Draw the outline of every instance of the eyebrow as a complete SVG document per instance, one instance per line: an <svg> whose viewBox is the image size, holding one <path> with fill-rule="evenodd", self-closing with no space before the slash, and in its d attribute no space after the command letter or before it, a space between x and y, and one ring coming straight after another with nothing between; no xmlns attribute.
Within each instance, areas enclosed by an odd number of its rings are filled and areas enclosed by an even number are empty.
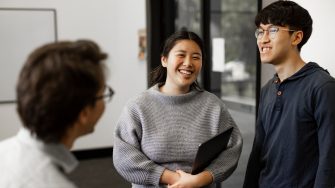
<svg viewBox="0 0 335 188"><path fill-rule="evenodd" d="M267 29L273 26L274 26L276 25L270 24L267 28ZM266 29L264 28L260 26L259 25L258 29L264 29L262 30Z"/></svg>
<svg viewBox="0 0 335 188"><path fill-rule="evenodd" d="M178 50L174 52L177 53L181 53L179 52L186 53L186 51L184 50ZM192 53L192 55L197 55L202 56L201 53L197 52L193 52L195 53Z"/></svg>

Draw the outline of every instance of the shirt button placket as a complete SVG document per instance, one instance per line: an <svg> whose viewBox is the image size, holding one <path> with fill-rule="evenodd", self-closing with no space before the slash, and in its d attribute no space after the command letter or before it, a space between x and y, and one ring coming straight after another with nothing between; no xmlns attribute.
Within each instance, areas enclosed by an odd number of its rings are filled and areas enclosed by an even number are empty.
<svg viewBox="0 0 335 188"><path fill-rule="evenodd" d="M275 106L276 110L281 111L283 103L282 105L282 100L281 98L283 97L281 97L283 93L281 90L282 88L282 84L280 83L279 82L277 78L276 82L277 90L276 95L277 95L276 99L276 103Z"/></svg>
<svg viewBox="0 0 335 188"><path fill-rule="evenodd" d="M282 95L282 91L277 91L277 96L281 96Z"/></svg>

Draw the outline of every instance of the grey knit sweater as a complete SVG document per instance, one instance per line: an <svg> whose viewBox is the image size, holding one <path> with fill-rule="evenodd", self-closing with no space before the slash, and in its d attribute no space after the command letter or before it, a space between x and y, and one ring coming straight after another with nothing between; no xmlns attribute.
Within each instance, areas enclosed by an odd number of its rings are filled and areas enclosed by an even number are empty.
<svg viewBox="0 0 335 188"><path fill-rule="evenodd" d="M157 84L137 97L129 101L125 107L118 122L115 132L114 143L113 158L115 167L119 173L135 187L147 188L156 187L166 187L158 183L165 168L169 169L173 171L180 169L186 172L190 172L195 155L199 144L230 127L235 127L228 145L228 149L221 153L206 169L212 173L215 182L221 182L231 175L237 166L242 147L242 138L239 130L222 101L214 95L206 91L191 90L189 93L176 96L169 96L160 92ZM213 184L207 187L215 187Z"/></svg>

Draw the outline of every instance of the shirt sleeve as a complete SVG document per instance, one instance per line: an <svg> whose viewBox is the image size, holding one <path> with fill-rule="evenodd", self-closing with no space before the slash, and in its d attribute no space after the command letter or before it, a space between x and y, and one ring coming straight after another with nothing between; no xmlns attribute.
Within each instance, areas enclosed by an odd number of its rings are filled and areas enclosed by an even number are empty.
<svg viewBox="0 0 335 188"><path fill-rule="evenodd" d="M230 127L234 127L227 149L225 150L214 160L211 163L205 170L206 170L212 173L213 177L213 182L221 182L228 178L234 171L236 169L238 162L242 149L242 137L239 129L226 108L224 108L221 112L219 129L223 130L223 131L229 128Z"/></svg>
<svg viewBox="0 0 335 188"><path fill-rule="evenodd" d="M265 134L264 128L262 122L261 113L262 115L262 102L260 101L259 109L258 112L258 116L256 124L255 136L254 138L253 145L249 158L247 166L246 171L243 187L244 188L257 188L259 187L259 183L260 173L263 167L261 160L262 151L262 147L264 142ZM263 98L262 96L261 99Z"/></svg>
<svg viewBox="0 0 335 188"><path fill-rule="evenodd" d="M318 127L318 133L319 155L319 162L315 182L314 187L335 187L335 162L334 158L335 154L335 81L330 81L325 84L317 90L315 100L315 117Z"/></svg>
<svg viewBox="0 0 335 188"><path fill-rule="evenodd" d="M243 186L245 188L257 188L261 170L262 168L261 162L261 158L262 146L264 141L265 133L260 120L258 119L256 126L256 131L252 149L248 162L246 172L245 178Z"/></svg>
<svg viewBox="0 0 335 188"><path fill-rule="evenodd" d="M149 185L153 185L158 186L159 184L160 178L165 168L156 164L151 160L141 151L141 147L140 143L142 134L140 122L135 110L128 107L126 107L122 113L116 128L114 138L113 155L113 159L114 165L116 169L119 173L122 176L128 181L135 184Z"/></svg>

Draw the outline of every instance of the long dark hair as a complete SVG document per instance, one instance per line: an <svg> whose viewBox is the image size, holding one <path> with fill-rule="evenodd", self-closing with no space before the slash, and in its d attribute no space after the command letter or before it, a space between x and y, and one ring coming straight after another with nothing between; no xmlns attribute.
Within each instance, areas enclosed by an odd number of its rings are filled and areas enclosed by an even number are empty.
<svg viewBox="0 0 335 188"><path fill-rule="evenodd" d="M166 39L166 40L163 47L161 55L163 57L168 57L169 53L174 46L175 46L178 41L183 40L191 40L195 42L199 47L201 50L202 56L204 60L205 58L203 42L199 36L193 32L184 30L182 30L176 32ZM167 75L167 69L160 64L159 66L158 66L151 72L150 77L150 86L152 86L158 83L159 84L163 85L165 83ZM201 91L203 90L199 85L197 81L196 81L192 83L190 87L191 89L195 89Z"/></svg>

